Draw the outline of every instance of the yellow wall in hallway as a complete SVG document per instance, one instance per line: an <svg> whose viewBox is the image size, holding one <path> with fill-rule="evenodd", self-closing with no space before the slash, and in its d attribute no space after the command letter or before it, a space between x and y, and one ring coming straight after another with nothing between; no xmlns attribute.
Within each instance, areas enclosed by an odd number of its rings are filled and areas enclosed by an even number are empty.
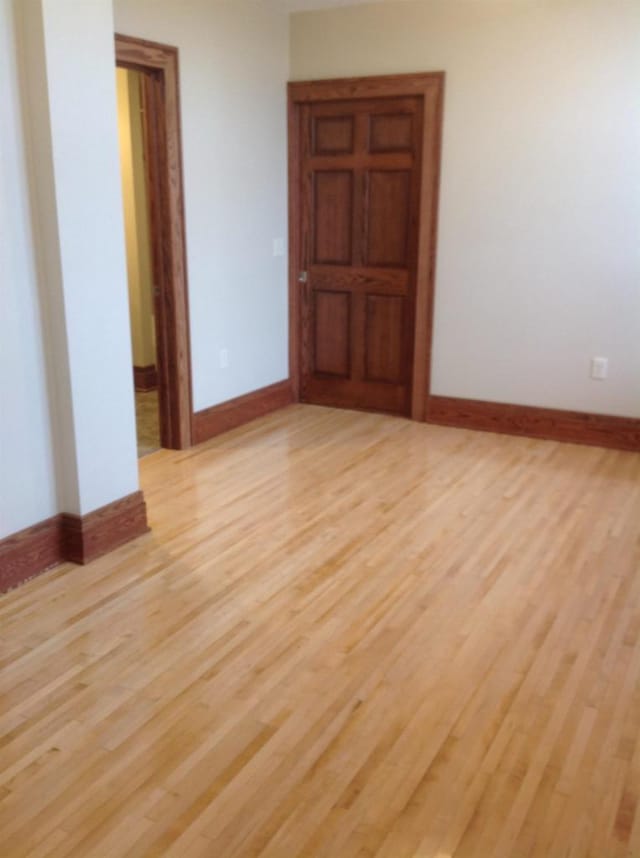
<svg viewBox="0 0 640 858"><path fill-rule="evenodd" d="M133 360L135 366L147 366L156 364L156 354L150 233L143 140L141 81L139 72L117 68L118 117L124 213L126 239Z"/></svg>

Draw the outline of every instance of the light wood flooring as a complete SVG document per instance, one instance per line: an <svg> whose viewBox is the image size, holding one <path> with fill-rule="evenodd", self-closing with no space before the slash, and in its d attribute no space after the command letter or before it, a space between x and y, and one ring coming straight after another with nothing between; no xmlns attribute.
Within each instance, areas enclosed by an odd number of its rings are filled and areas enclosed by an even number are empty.
<svg viewBox="0 0 640 858"><path fill-rule="evenodd" d="M125 856L305 858L559 858L640 856L640 455L428 426L382 416L295 405L184 454L162 450L140 463L153 533L82 569L67 565L0 598L0 855L4 858L121 858Z"/></svg>
<svg viewBox="0 0 640 858"><path fill-rule="evenodd" d="M157 390L145 392L135 391L135 403L138 458L141 458L160 449L160 426L158 394Z"/></svg>

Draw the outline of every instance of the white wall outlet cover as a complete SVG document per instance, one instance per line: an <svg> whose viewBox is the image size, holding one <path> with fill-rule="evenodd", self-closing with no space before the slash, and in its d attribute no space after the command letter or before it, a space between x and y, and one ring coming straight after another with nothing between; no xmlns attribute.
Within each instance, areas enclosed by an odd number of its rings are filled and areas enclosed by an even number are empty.
<svg viewBox="0 0 640 858"><path fill-rule="evenodd" d="M285 255L285 243L284 238L273 238L273 257L281 257Z"/></svg>
<svg viewBox="0 0 640 858"><path fill-rule="evenodd" d="M229 353L228 349L224 348L220 350L219 357L219 364L222 369L229 367Z"/></svg>
<svg viewBox="0 0 640 858"><path fill-rule="evenodd" d="M591 378L597 380L603 380L607 378L608 372L608 359L604 357L593 357L591 361Z"/></svg>

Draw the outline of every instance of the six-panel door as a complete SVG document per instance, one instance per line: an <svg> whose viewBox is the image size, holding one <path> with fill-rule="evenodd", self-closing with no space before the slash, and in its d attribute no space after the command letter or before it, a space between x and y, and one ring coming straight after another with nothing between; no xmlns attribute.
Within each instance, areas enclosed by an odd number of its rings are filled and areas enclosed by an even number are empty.
<svg viewBox="0 0 640 858"><path fill-rule="evenodd" d="M420 170L423 119L421 98L357 99L307 105L302 112L303 158L303 199L302 248L307 282L302 284L301 397L306 402L409 414L411 397Z"/></svg>

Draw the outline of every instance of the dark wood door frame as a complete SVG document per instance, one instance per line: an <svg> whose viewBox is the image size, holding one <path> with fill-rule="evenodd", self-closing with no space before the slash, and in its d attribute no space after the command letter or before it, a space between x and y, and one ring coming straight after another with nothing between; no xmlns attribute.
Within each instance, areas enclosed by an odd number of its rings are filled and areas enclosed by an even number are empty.
<svg viewBox="0 0 640 858"><path fill-rule="evenodd" d="M302 108L305 104L365 98L416 96L423 98L424 120L416 293L415 340L411 416L415 420L425 421L430 386L431 352L432 347L438 202L444 85L444 72L426 73L288 83L289 185L289 324L290 374L295 398L299 399L300 390L301 330L300 317L301 309L299 273L303 268L304 249L301 245L302 202L301 195L302 127Z"/></svg>
<svg viewBox="0 0 640 858"><path fill-rule="evenodd" d="M158 354L161 443L163 447L182 449L190 447L192 438L192 403L190 346L180 119L178 53L176 48L127 36L115 34L116 66L140 71L144 74L146 113L146 150L149 183L157 342Z"/></svg>

